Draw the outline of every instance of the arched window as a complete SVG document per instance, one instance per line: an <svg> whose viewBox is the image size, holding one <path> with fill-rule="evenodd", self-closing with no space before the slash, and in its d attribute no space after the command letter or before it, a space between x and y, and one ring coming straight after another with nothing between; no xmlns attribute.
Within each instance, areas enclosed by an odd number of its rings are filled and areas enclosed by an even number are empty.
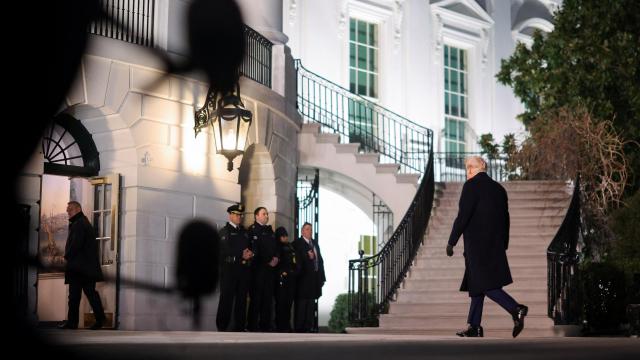
<svg viewBox="0 0 640 360"><path fill-rule="evenodd" d="M91 134L87 130L80 121L67 114L59 114L53 120L50 125L46 128L42 138L42 152L44 156L44 172L48 174L68 176L94 176L98 175L100 168L99 155Z"/></svg>

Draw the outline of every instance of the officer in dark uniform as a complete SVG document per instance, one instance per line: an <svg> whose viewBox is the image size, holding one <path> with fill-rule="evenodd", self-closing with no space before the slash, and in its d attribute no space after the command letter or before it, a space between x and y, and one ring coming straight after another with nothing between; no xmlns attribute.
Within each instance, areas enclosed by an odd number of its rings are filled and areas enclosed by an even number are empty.
<svg viewBox="0 0 640 360"><path fill-rule="evenodd" d="M252 282L250 292L250 300L248 320L248 327L249 331L261 331L266 332L271 331L274 287L276 267L279 261L275 236L272 227L268 223L269 218L267 209L263 207L258 207L254 212L255 222L249 228L249 235L253 244L255 255L252 267Z"/></svg>
<svg viewBox="0 0 640 360"><path fill-rule="evenodd" d="M251 273L251 263L254 255L251 246L250 240L247 233L240 223L244 212L244 207L239 204L228 207L229 220L220 231L221 277L221 289L216 321L217 328L221 331L229 331L232 312L234 316L233 331L245 331L246 315L246 302Z"/></svg>
<svg viewBox="0 0 640 360"><path fill-rule="evenodd" d="M295 295L296 287L296 278L300 269L300 264L297 262L295 249L288 239L288 233L284 227L278 227L275 232L275 236L279 246L279 255L280 261L277 268L276 281L276 328L278 332L291 332L292 330L290 321L291 317L291 309Z"/></svg>

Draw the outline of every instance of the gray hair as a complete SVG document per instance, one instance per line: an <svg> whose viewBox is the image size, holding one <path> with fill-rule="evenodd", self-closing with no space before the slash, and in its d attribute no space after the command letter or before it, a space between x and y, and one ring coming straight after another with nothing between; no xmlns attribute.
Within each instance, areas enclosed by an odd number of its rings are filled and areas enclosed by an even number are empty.
<svg viewBox="0 0 640 360"><path fill-rule="evenodd" d="M474 163L476 165L473 167L477 167L480 171L486 171L487 166L486 162L482 157L478 156L470 156L465 159L465 167L469 167L470 163Z"/></svg>

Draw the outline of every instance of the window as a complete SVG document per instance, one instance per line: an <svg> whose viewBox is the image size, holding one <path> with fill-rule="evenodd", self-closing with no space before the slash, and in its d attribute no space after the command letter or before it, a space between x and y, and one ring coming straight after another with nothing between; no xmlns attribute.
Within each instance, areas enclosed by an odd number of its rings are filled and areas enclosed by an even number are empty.
<svg viewBox="0 0 640 360"><path fill-rule="evenodd" d="M444 50L444 80L445 120L445 129L444 133L445 141L445 152L466 152L466 147L465 130L467 125L468 113L467 54L465 50L445 45Z"/></svg>
<svg viewBox="0 0 640 360"><path fill-rule="evenodd" d="M377 98L378 66L378 25L351 18L350 21L350 38L349 42L350 50L349 52L350 56L349 70L350 76L350 91L359 95L367 96L373 98Z"/></svg>
<svg viewBox="0 0 640 360"><path fill-rule="evenodd" d="M350 92L372 98L377 98L378 70L378 25L351 18L350 23L349 53L350 57L349 69L350 77ZM361 149L375 148L374 139L374 119L373 111L360 101L349 100L348 106L349 120L349 141L361 143Z"/></svg>

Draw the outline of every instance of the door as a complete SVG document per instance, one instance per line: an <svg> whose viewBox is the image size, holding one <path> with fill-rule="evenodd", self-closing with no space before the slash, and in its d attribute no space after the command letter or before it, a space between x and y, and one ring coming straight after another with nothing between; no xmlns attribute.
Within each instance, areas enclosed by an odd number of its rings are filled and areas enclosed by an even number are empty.
<svg viewBox="0 0 640 360"><path fill-rule="evenodd" d="M93 189L93 209L90 217L96 233L96 239L99 243L99 256L105 281L97 284L97 288L103 303L106 319L104 327L111 328L117 328L118 324L119 258L119 220L120 174L111 174L106 176L94 177L89 179ZM85 327L92 325L95 320L91 308L83 296L82 312L84 316L82 323Z"/></svg>

